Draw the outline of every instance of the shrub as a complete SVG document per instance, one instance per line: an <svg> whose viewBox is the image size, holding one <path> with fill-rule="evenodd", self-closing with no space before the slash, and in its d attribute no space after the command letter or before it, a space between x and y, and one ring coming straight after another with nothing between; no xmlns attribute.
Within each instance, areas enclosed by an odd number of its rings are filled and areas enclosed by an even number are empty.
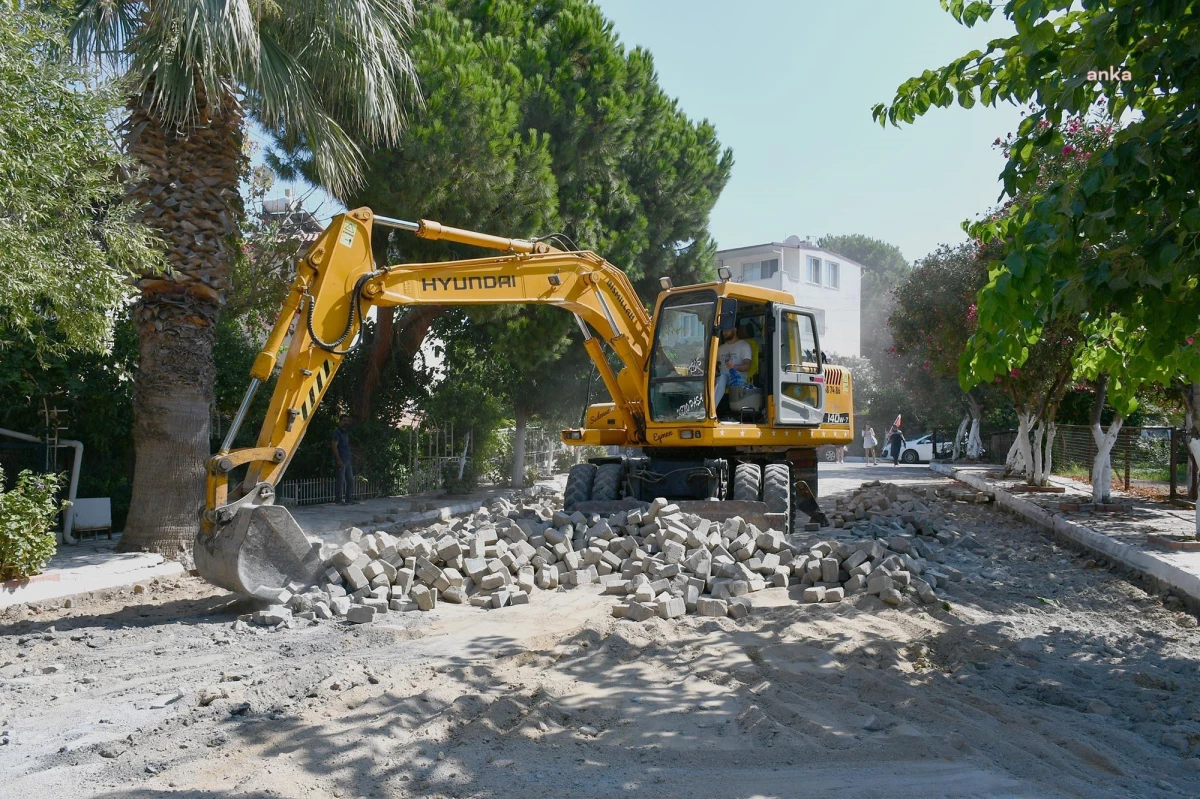
<svg viewBox="0 0 1200 799"><path fill-rule="evenodd" d="M457 477L459 465L457 460L448 460L442 464L442 484L447 493L453 495L469 494L478 488L479 481L477 465L474 459L469 458L466 463L462 478Z"/></svg>
<svg viewBox="0 0 1200 799"><path fill-rule="evenodd" d="M27 470L19 474L16 485L11 491L3 492L3 475L0 471L0 580L22 579L39 573L56 551L56 537L51 528L58 513L70 504L56 500L56 494L63 481L62 475L37 475Z"/></svg>

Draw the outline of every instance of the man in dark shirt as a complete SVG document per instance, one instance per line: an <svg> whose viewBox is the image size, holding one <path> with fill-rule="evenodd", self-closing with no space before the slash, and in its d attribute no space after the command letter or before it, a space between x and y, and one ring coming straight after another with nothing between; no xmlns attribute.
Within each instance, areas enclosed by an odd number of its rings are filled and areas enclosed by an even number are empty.
<svg viewBox="0 0 1200 799"><path fill-rule="evenodd" d="M905 439L901 430L898 426L893 426L889 434L889 439L890 453L893 460L893 465L897 466L899 462L903 446Z"/></svg>
<svg viewBox="0 0 1200 799"><path fill-rule="evenodd" d="M351 463L350 438L348 431L351 421L349 415L343 415L340 419L338 427L334 431L331 441L331 446L335 459L336 466L335 473L335 503L348 504L352 502L354 479Z"/></svg>

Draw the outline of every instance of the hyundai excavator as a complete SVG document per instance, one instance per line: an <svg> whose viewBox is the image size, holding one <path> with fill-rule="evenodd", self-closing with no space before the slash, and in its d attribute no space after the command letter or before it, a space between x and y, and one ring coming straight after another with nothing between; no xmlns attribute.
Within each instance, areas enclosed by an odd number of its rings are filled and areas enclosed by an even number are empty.
<svg viewBox="0 0 1200 799"><path fill-rule="evenodd" d="M197 571L215 585L270 601L288 586L313 584L323 571L318 545L310 543L285 507L274 504L275 490L304 435L307 426L371 308L415 305L548 304L574 315L586 349L612 401L589 405L582 427L561 431L562 442L575 446L605 446L622 454L591 459L570 469L564 495L565 510L592 512L662 497L678 501L683 510L712 518L755 517L790 533L796 509L822 520L817 503L817 447L850 443L853 437L852 379L848 370L824 362L815 318L787 293L732 281L729 268L720 266L718 281L676 288L664 277L651 317L623 272L594 253L560 248L547 239L506 238L446 226L430 220L412 222L375 215L369 208L359 208L337 216L297 264L295 277L277 320L253 364L249 387L218 453L207 460L206 504L194 552ZM370 247L374 227L385 226L424 237L502 252L485 258L377 267ZM254 447L232 448L258 387L272 376L286 338L287 345L266 417ZM718 347L722 330L738 330L753 354L742 380L719 379ZM230 488L231 476L244 468L244 475Z"/></svg>

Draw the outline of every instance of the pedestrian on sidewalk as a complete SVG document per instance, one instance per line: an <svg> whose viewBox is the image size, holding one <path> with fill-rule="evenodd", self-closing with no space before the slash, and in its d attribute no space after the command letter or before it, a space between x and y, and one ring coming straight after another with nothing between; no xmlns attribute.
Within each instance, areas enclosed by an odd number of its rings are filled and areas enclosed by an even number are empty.
<svg viewBox="0 0 1200 799"><path fill-rule="evenodd" d="M901 452L905 439L899 426L893 426L889 433L889 440L890 452L894 466L898 466Z"/></svg>
<svg viewBox="0 0 1200 799"><path fill-rule="evenodd" d="M864 459L868 465L877 465L876 447L878 446L878 441L872 426L868 422L863 431Z"/></svg>
<svg viewBox="0 0 1200 799"><path fill-rule="evenodd" d="M836 448L836 463L844 463L844 457L848 448L844 445L838 445Z"/></svg>
<svg viewBox="0 0 1200 799"><path fill-rule="evenodd" d="M351 464L351 452L349 430L351 420L348 415L343 414L331 438L331 446L335 459L335 504L349 505L353 503L358 504L353 500L354 482L354 476Z"/></svg>

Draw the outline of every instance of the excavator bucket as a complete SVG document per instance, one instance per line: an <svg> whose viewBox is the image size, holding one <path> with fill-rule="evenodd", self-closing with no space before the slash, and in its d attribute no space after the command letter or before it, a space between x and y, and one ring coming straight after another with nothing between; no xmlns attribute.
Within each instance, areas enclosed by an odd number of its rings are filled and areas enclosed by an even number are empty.
<svg viewBox="0 0 1200 799"><path fill-rule="evenodd" d="M795 491L795 505L796 509L808 515L811 521L827 527L829 523L827 518L820 509L816 498L807 483L802 480L797 480L794 485Z"/></svg>
<svg viewBox="0 0 1200 799"><path fill-rule="evenodd" d="M278 601L281 591L294 584L305 586L315 583L323 570L319 544L310 542L285 506L258 505L239 508L230 522L219 526L211 533L202 532L197 538L194 553L196 568L203 579L226 589L267 601Z"/></svg>

